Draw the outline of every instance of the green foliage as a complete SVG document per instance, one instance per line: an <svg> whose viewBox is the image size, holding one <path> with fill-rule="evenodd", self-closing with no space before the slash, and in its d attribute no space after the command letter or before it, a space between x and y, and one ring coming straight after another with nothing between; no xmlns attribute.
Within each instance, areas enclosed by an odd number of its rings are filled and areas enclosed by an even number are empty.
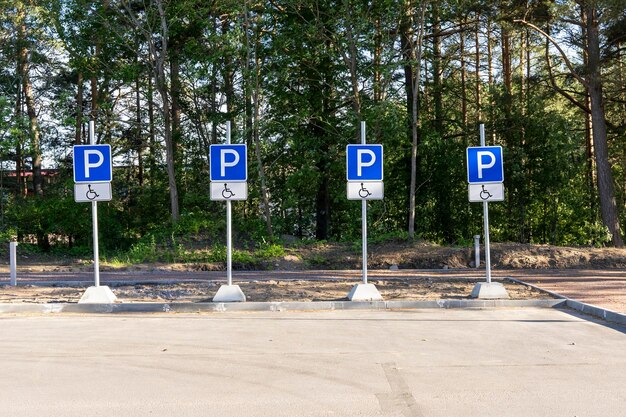
<svg viewBox="0 0 626 417"><path fill-rule="evenodd" d="M270 259L285 256L285 250L283 246L277 244L267 243L264 242L258 245L260 246L255 250L254 255L256 258L263 259Z"/></svg>
<svg viewBox="0 0 626 417"><path fill-rule="evenodd" d="M148 238L142 240L132 245L126 254L127 261L131 263L154 262L160 260L160 253L157 248L156 241L153 235Z"/></svg>
<svg viewBox="0 0 626 417"><path fill-rule="evenodd" d="M368 242L374 244L379 244L389 242L406 242L410 240L409 236L407 231L401 230L403 231L394 231L386 233L378 234L374 234L370 236L368 234Z"/></svg>
<svg viewBox="0 0 626 417"><path fill-rule="evenodd" d="M59 169L46 185L43 197L17 190L16 176L3 175L0 242L16 236L31 250L86 257L92 251L90 206L72 201L71 144L85 139L86 126L76 126L80 113L84 125L91 105L97 103L97 141L112 144L116 164L112 201L98 205L102 254L117 262L225 262L225 204L209 200L208 145L225 141L224 121L233 121L232 143L248 143L249 199L233 203L234 262L257 265L285 255L281 235L296 236L300 245L313 241L361 242L361 205L345 197L345 146L360 141L359 121L367 122L367 142L385 145L385 200L368 203L369 242L406 241L412 148L405 77L417 66L399 48L400 24L410 15L407 33L417 43L420 13L398 1L356 2L253 2L189 0L165 3L163 22L154 1L130 5L139 20L130 19L121 1L46 0L24 4L35 90L46 165ZM505 202L489 205L493 240L576 245L606 245L610 236L601 221L595 173L586 153L585 114L556 92L551 79L578 100L585 92L558 58L553 56L549 73L544 57L545 39L510 22L512 16L525 16L536 24L561 31L559 38L569 54L584 43L564 18L579 19L579 5L573 2L501 4L444 2L427 2L419 91L416 210L416 236L442 244L466 245L482 228L482 205L467 203L465 148L478 144L478 121L486 121L487 143L504 146ZM603 69L610 156L620 220L626 223L626 164L622 40L623 8L615 1L602 3ZM0 47L0 156L3 170L13 172L19 159L24 172L31 173L33 149L27 113L16 105L19 91L13 4L0 13L0 29L7 39ZM165 88L175 108L169 114L174 133L175 172L180 204L180 220L172 224L164 135L165 124L159 87ZM166 79L160 86L146 39L159 39L163 23L169 33ZM502 42L503 35L509 36L513 72L506 81ZM272 235L265 220L263 192L268 192ZM479 51L474 51L474 30L479 30ZM310 263L322 266L327 260L313 257ZM485 37L490 33L492 46L489 57ZM90 91L91 80L98 86L97 96ZM530 58L529 66L520 65L520 57ZM79 109L78 91L84 95Z"/></svg>

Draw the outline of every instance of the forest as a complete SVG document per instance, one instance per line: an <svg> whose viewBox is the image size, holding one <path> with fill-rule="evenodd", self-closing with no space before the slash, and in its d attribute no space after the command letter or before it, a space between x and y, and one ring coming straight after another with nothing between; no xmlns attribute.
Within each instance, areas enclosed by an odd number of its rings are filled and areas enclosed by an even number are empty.
<svg viewBox="0 0 626 417"><path fill-rule="evenodd" d="M361 204L346 199L346 145L360 143L360 122L366 122L368 143L384 145L385 199L369 203L369 235L374 239L421 239L442 244L466 245L482 228L482 204L468 202L465 148L479 145L479 124L484 123L487 144L503 146L505 201L490 204L491 237L494 241L563 245L624 246L621 225L626 219L626 11L623 0L81 0L0 0L0 241L16 239L46 251L88 252L91 242L91 205L73 201L72 146L89 143L88 124L94 120L96 141L113 147L113 201L99 204L100 239L104 252L137 251L148 243L175 246L188 236L201 236L206 246L224 241L225 205L209 199L209 145L225 143L227 120L232 123L232 143L247 143L249 200L232 203L237 242L279 242L286 237L312 241L356 241L361 233Z"/></svg>

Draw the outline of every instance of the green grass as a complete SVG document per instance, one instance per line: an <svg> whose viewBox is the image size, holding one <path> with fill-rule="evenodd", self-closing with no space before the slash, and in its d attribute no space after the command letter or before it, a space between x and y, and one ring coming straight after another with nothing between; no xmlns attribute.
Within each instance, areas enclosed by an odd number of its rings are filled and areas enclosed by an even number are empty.
<svg viewBox="0 0 626 417"><path fill-rule="evenodd" d="M159 262L178 263L225 263L227 256L226 246L218 244L206 249L190 249L179 243L167 245L158 244L155 237L143 240L131 246L130 250L123 252L118 252L106 258L105 262L112 266L125 266L134 264ZM285 255L285 250L283 246L273 243L263 243L253 250L247 250L233 249L232 258L233 263L252 266L261 264L266 261Z"/></svg>

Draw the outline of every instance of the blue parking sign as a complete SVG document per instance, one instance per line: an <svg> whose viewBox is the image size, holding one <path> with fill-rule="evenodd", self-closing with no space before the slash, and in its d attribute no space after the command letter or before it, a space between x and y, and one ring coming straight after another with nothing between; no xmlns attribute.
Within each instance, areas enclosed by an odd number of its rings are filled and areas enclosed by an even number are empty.
<svg viewBox="0 0 626 417"><path fill-rule="evenodd" d="M347 145L346 152L347 181L383 181L383 147L381 144L361 145L356 145Z"/></svg>
<svg viewBox="0 0 626 417"><path fill-rule="evenodd" d="M247 145L243 144L226 144L222 145L210 145L210 180L214 181L247 182Z"/></svg>
<svg viewBox="0 0 626 417"><path fill-rule="evenodd" d="M73 165L74 181L77 183L97 183L110 182L112 179L112 165L111 148L109 144L103 145L77 145L73 147Z"/></svg>
<svg viewBox="0 0 626 417"><path fill-rule="evenodd" d="M468 147L466 152L467 158L467 167L468 183L473 184L477 184L499 183L503 182L504 177L503 172L503 159L501 146L483 146L479 147Z"/></svg>

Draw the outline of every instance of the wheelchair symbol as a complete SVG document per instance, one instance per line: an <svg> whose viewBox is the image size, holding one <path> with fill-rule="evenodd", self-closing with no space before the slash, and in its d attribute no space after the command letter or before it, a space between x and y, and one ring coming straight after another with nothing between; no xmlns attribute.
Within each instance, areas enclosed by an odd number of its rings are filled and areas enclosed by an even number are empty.
<svg viewBox="0 0 626 417"><path fill-rule="evenodd" d="M361 188L358 193L361 198L366 198L372 194L370 191L365 188L364 187L364 183L361 183Z"/></svg>
<svg viewBox="0 0 626 417"><path fill-rule="evenodd" d="M232 191L232 190L227 187L227 184L224 184L224 190L222 190L222 195L225 199L229 199L235 196L235 195Z"/></svg>
<svg viewBox="0 0 626 417"><path fill-rule="evenodd" d="M101 196L98 195L95 190L92 189L90 184L88 184L88 190L86 194L86 197L90 200L92 201Z"/></svg>
<svg viewBox="0 0 626 417"><path fill-rule="evenodd" d="M483 184L482 186L482 190L480 193L480 198L483 200L487 200L494 196L487 190L485 190L485 186Z"/></svg>

